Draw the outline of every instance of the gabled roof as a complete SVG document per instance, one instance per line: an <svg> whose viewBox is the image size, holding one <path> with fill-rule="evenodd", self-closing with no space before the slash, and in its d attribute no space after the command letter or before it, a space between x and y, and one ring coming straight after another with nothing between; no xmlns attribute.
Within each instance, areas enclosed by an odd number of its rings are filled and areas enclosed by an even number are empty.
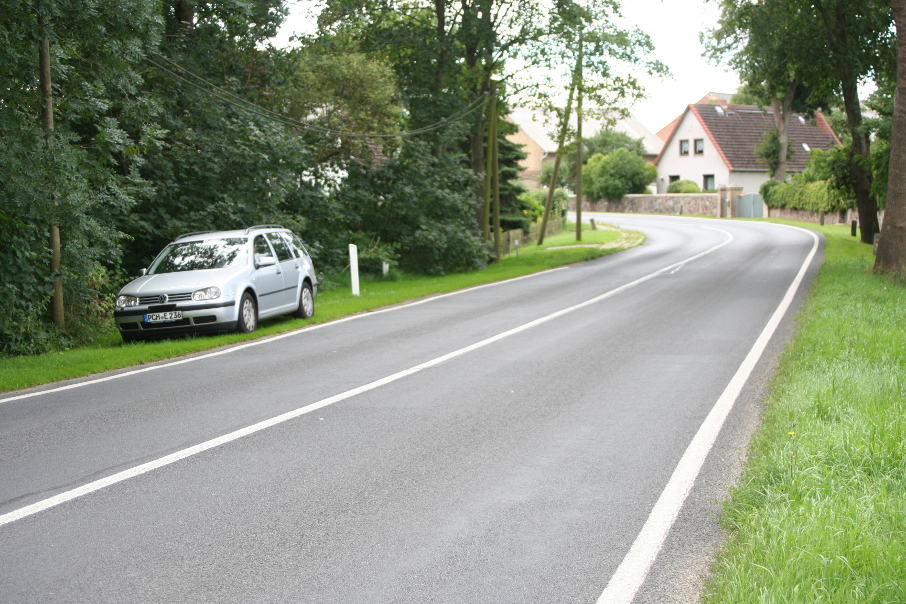
<svg viewBox="0 0 906 604"><path fill-rule="evenodd" d="M710 91L694 104L707 104L727 106L733 95L729 93L721 93ZM657 136L664 141L668 141L684 116L685 111L657 132Z"/></svg>
<svg viewBox="0 0 906 604"><path fill-rule="evenodd" d="M761 142L766 132L774 127L772 111L753 106L733 105L696 104L688 106L683 118L690 113L696 118L730 170L741 171L767 171L766 163L756 154L755 149ZM813 120L795 113L789 120L789 139L793 157L786 166L789 171L802 172L810 159L810 149L828 149L840 144L823 115L819 111ZM669 148L676 131L675 127L664 148Z"/></svg>

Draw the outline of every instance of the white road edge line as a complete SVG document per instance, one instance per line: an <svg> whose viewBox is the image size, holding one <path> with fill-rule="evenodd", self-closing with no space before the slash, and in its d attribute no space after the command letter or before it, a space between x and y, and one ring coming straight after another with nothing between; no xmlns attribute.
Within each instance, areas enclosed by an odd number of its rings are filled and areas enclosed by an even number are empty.
<svg viewBox="0 0 906 604"><path fill-rule="evenodd" d="M585 301L544 316L451 352L377 380L209 440L91 482L4 514L0 516L0 527L102 489L163 467L222 445L250 435L328 406L386 385L509 337L606 299L649 280L676 267L705 256L729 244L734 238L731 233L717 229L710 229L719 231L727 236L724 241L706 250Z"/></svg>
<svg viewBox="0 0 906 604"><path fill-rule="evenodd" d="M703 422L682 456L668 482L651 511L643 527L597 601L598 604L630 604L644 581L698 476L703 465L740 393L790 306L817 251L820 239L813 231L785 225L776 225L797 230L809 234L813 240L812 247L792 283L747 355Z"/></svg>
<svg viewBox="0 0 906 604"><path fill-rule="evenodd" d="M1 404L67 390L118 379L142 373L193 362L231 353L248 348L266 344L293 336L380 314L391 312L482 289L510 283L562 270L567 270L569 265L546 270L501 281L493 282L428 297L417 301L375 310L366 311L325 323L307 326L291 331L243 344L234 345L217 351L136 369L99 378L90 379L44 390L40 390L0 399Z"/></svg>

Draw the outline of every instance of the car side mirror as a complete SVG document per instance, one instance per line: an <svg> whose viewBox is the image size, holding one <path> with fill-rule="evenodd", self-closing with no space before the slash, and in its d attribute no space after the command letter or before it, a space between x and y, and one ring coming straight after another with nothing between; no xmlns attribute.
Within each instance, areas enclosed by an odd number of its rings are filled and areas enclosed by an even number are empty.
<svg viewBox="0 0 906 604"><path fill-rule="evenodd" d="M147 274L148 270L147 268L141 268L139 271L139 275L141 276L145 276Z"/></svg>
<svg viewBox="0 0 906 604"><path fill-rule="evenodd" d="M271 266L276 265L276 258L269 255L255 254L255 264L256 268Z"/></svg>

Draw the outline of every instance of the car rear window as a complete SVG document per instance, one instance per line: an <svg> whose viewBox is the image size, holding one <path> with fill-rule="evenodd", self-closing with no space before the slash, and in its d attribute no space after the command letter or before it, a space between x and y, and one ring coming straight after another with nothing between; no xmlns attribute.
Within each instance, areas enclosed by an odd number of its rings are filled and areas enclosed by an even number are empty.
<svg viewBox="0 0 906 604"><path fill-rule="evenodd" d="M150 268L149 274L154 274L222 268L239 264L246 261L246 250L247 238L224 238L199 241L179 242L171 244L159 255Z"/></svg>

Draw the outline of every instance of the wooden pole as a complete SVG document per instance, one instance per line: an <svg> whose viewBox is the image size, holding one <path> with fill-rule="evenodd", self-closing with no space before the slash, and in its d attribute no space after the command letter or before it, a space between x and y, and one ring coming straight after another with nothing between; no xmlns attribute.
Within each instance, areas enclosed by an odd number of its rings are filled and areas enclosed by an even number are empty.
<svg viewBox="0 0 906 604"><path fill-rule="evenodd" d="M487 123L486 134L485 171L484 180L483 203L481 219L481 223L482 241L486 243L490 241L490 212L492 192L492 171L493 167L491 153L493 137L493 125L492 114L494 111L496 103L496 93L494 83L492 80L489 86L489 93L486 111L486 119Z"/></svg>
<svg viewBox="0 0 906 604"><path fill-rule="evenodd" d="M54 129L53 100L50 59L50 45L47 22L43 12L38 10L38 21L42 36L39 46L40 84L41 88L45 137L45 149L48 159L52 158L54 146ZM61 243L58 217L53 215L50 226L51 272L53 280L52 313L53 322L61 329L65 327L65 319L63 299L62 278ZM54 209L57 205L56 201L52 200ZM52 187L49 195L53 196Z"/></svg>
<svg viewBox="0 0 906 604"><path fill-rule="evenodd" d="M494 252L495 262L499 262L501 258L500 200L500 176L498 126L498 103L495 95L492 114L493 126L493 135L491 143L492 155L493 213L493 230Z"/></svg>
<svg viewBox="0 0 906 604"><path fill-rule="evenodd" d="M579 35L578 57L577 72L577 135L575 188L576 198L576 240L581 242L582 238L582 151L583 147L582 138L583 112L582 108L583 92L583 40L582 31L580 28Z"/></svg>

